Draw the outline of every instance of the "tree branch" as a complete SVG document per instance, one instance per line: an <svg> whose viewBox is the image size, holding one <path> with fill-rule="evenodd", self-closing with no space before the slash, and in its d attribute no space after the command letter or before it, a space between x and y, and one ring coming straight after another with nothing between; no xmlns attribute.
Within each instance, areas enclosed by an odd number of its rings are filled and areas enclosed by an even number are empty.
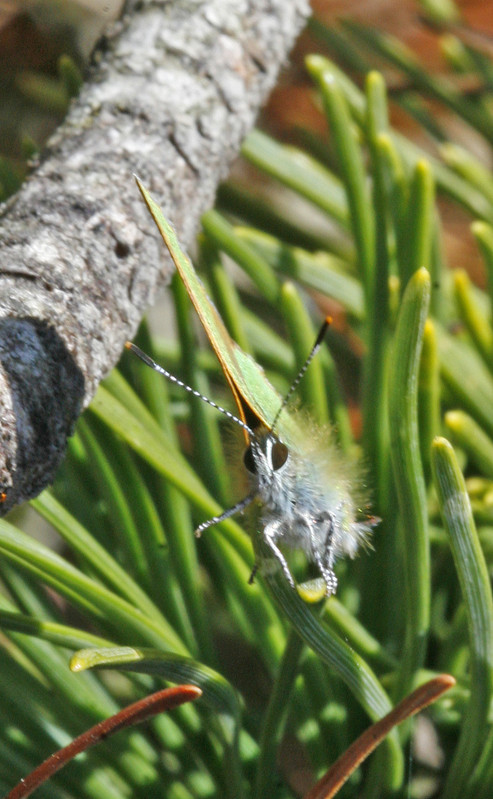
<svg viewBox="0 0 493 799"><path fill-rule="evenodd" d="M131 176L137 172L172 220L185 246L193 239L201 214L212 205L217 184L225 175L271 86L308 12L307 0L140 0L127 3L127 15L105 39L87 83L45 151L38 166L17 195L4 207L0 222L0 496L2 512L40 492L52 480L80 410L88 404L99 383L117 361L125 339L132 336L144 312L171 269Z"/></svg>

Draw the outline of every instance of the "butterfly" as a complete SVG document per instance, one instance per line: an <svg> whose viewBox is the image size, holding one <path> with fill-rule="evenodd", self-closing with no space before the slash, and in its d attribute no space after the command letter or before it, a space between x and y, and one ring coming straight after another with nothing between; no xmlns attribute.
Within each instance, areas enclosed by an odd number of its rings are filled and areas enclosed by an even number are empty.
<svg viewBox="0 0 493 799"><path fill-rule="evenodd" d="M255 504L259 505L259 532L273 561L277 563L293 589L304 587L296 585L282 549L301 549L320 576L303 596L311 601L334 594L338 585L333 565L340 556L353 556L378 520L367 516L361 519L359 492L351 478L351 471L327 431L319 428L299 410L294 416L288 408L288 402L322 343L329 321L325 321L303 366L283 400L267 380L260 366L231 339L217 310L207 294L190 261L182 251L174 230L144 186L137 180L138 186L166 244L219 360L239 410L238 417L180 381L131 342L125 345L148 365L172 382L216 408L244 430L245 442L243 462L249 488L247 495L231 508L199 525L196 535ZM257 570L270 568L266 562L254 565L250 582Z"/></svg>

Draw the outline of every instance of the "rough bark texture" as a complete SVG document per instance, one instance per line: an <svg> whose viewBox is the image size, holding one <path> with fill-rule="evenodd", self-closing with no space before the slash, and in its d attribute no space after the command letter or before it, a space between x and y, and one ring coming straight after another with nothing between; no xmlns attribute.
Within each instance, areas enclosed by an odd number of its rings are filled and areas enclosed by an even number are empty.
<svg viewBox="0 0 493 799"><path fill-rule="evenodd" d="M125 339L132 336L144 312L171 268L131 176L137 173L159 201L187 247L194 236L201 213L212 204L218 181L224 177L305 20L308 10L307 0L158 0L139 2L129 2L126 16L106 38L83 91L45 151L39 165L10 204L3 209L0 224L0 512L40 492L52 479L80 410L90 401L99 383L117 361Z"/></svg>

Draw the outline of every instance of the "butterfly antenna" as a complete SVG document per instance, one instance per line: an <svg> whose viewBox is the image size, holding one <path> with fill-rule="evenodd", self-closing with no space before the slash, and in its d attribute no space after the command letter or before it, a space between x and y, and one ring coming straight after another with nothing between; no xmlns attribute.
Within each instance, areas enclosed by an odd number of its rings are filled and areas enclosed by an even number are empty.
<svg viewBox="0 0 493 799"><path fill-rule="evenodd" d="M270 430L273 432L281 414L304 376L311 362L320 348L327 330L332 322L331 317L327 316L322 325L315 341L309 354L287 392L275 416Z"/></svg>
<svg viewBox="0 0 493 799"><path fill-rule="evenodd" d="M157 363L132 342L128 341L125 344L125 348L130 350L146 364L154 370L161 374L172 383L180 387L219 411L232 421L247 431L250 437L255 437L252 429L244 422L232 413L188 385L173 375L163 367Z"/></svg>

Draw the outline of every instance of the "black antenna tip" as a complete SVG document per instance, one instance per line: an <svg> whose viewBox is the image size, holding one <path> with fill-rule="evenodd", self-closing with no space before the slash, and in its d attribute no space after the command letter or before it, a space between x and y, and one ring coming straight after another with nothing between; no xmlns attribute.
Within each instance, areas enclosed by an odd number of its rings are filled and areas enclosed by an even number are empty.
<svg viewBox="0 0 493 799"><path fill-rule="evenodd" d="M325 335L329 327L332 323L332 317L327 316L324 321L321 327L317 337L314 345L314 349L318 347L322 342Z"/></svg>

